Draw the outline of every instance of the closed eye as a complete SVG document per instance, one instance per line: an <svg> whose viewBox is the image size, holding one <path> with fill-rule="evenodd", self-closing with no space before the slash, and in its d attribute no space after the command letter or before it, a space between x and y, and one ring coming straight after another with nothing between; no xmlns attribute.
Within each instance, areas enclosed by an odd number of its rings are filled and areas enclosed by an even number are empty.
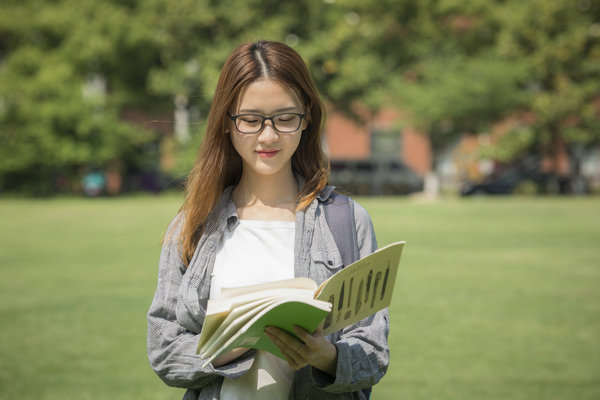
<svg viewBox="0 0 600 400"><path fill-rule="evenodd" d="M255 117L240 117L240 120L247 123L257 123L261 120Z"/></svg>
<svg viewBox="0 0 600 400"><path fill-rule="evenodd" d="M296 116L292 114L285 114L276 117L276 120L282 122L288 122L295 118L296 118Z"/></svg>

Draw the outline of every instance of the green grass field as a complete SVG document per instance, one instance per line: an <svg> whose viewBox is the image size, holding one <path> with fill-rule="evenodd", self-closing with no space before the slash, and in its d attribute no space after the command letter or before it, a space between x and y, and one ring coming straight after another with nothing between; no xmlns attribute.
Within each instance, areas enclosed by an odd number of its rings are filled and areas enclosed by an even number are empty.
<svg viewBox="0 0 600 400"><path fill-rule="evenodd" d="M390 342L392 357L389 372L373 392L373 399L600 399L600 198L490 198L460 199L426 202L406 198L360 199L372 215L380 246L398 240L407 240L392 306ZM144 197L111 199L0 200L0 399L181 399L182 390L165 387L148 366L145 347L146 313L154 292L161 235L179 205L180 197Z"/></svg>

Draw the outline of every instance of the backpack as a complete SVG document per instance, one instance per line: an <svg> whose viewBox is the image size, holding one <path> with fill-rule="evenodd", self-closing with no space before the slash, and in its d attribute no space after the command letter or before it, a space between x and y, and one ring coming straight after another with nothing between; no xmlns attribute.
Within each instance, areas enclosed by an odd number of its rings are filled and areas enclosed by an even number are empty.
<svg viewBox="0 0 600 400"><path fill-rule="evenodd" d="M324 204L324 215L338 249L341 255L344 267L359 259L359 253L354 214L354 208L349 197L342 194L332 193L329 198ZM367 399L369 399L372 391L371 387L361 390Z"/></svg>
<svg viewBox="0 0 600 400"><path fill-rule="evenodd" d="M324 212L326 220L332 234L337 247L341 255L344 266L348 266L353 262L358 260L359 256L359 251L357 241L357 237L354 214L354 208L349 197L342 194L332 193L329 198L324 204Z"/></svg>

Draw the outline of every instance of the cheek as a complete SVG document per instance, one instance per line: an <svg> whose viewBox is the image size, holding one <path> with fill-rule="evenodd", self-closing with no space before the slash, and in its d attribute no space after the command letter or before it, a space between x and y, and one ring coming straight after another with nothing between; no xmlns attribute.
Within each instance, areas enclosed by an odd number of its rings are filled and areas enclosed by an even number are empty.
<svg viewBox="0 0 600 400"><path fill-rule="evenodd" d="M292 153L295 153L298 149L300 142L302 138L302 135L297 135L294 139L290 144L290 147L294 148Z"/></svg>
<svg viewBox="0 0 600 400"><path fill-rule="evenodd" d="M243 150L244 146L244 142L239 136L232 132L230 135L231 142L234 148L239 155Z"/></svg>

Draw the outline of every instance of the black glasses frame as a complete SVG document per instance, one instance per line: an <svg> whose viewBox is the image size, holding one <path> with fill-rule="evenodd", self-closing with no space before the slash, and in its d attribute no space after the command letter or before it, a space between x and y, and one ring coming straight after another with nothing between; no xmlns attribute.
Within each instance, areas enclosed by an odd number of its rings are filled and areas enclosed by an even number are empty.
<svg viewBox="0 0 600 400"><path fill-rule="evenodd" d="M256 134L262 131L266 120L270 120L274 130L280 133L290 133L295 131L299 129L305 116L305 113L301 113L285 112L276 114L269 117L264 116L259 114L247 113L243 114L233 115L228 112L227 114L229 118L233 121L236 128L239 132L246 134ZM244 116L252 116L256 117L261 118L261 124L258 130L250 132L240 131L237 124L237 119ZM299 121L298 125L295 129L291 130L287 130L283 131L277 128L274 118L275 118L281 115L294 115L299 117Z"/></svg>

